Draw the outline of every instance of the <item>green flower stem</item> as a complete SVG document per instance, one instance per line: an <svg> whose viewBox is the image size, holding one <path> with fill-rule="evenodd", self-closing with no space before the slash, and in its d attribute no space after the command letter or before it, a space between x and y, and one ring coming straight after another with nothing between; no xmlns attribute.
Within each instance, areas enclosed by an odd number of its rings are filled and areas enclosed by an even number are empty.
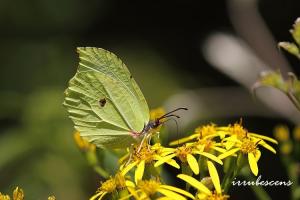
<svg viewBox="0 0 300 200"><path fill-rule="evenodd" d="M106 179L109 178L109 174L101 167L98 165L94 165L96 166L93 166L94 171L100 175L102 177Z"/></svg>
<svg viewBox="0 0 300 200"><path fill-rule="evenodd" d="M297 98L293 95L291 91L290 91L286 92L286 93L288 97L299 111L300 111L300 104Z"/></svg>
<svg viewBox="0 0 300 200"><path fill-rule="evenodd" d="M199 168L200 174L200 179L199 179L200 181L205 177L207 176L207 169L206 165L207 161L206 163L207 159L205 157L200 155L198 161Z"/></svg>
<svg viewBox="0 0 300 200"><path fill-rule="evenodd" d="M121 189L123 190L119 190L118 194L119 192L119 196L120 198L128 196L129 194L127 189Z"/></svg>
<svg viewBox="0 0 300 200"><path fill-rule="evenodd" d="M237 158L233 158L229 166L229 170L224 179L222 183L222 186L224 186L224 192L227 193L232 185L232 181L233 181L235 177L237 177L240 172L240 171L245 165L246 162L245 155L241 153L240 152Z"/></svg>
<svg viewBox="0 0 300 200"><path fill-rule="evenodd" d="M112 194L112 199L114 200L118 200L119 199L119 195L117 191L114 191Z"/></svg>
<svg viewBox="0 0 300 200"><path fill-rule="evenodd" d="M158 168L154 167L154 164L152 163L148 163L150 164L146 164L145 167L144 172L143 179L151 179L152 177L156 177L156 178L160 177L160 175L158 171Z"/></svg>
<svg viewBox="0 0 300 200"><path fill-rule="evenodd" d="M231 159L227 162L229 162L229 166L226 171L221 186L222 184L222 188L224 188L224 192L227 193L231 185L232 177L232 176L234 172L234 168L236 167L236 158L231 157L226 159Z"/></svg>
<svg viewBox="0 0 300 200"><path fill-rule="evenodd" d="M181 165L182 174L185 174L191 176L193 175L193 173L189 166L187 162L182 162ZM186 184L186 191L189 191L190 187L190 186L187 182Z"/></svg>
<svg viewBox="0 0 300 200"><path fill-rule="evenodd" d="M96 173L97 173L102 177L107 179L108 177L109 179L109 174L100 166L97 155L96 154L94 151L89 151L85 152L85 155L89 165L93 168Z"/></svg>

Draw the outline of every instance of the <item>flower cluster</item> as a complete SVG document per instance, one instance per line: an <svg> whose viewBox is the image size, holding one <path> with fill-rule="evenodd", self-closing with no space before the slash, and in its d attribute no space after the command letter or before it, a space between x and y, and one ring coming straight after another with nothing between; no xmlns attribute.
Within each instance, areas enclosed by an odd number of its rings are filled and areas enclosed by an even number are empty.
<svg viewBox="0 0 300 200"><path fill-rule="evenodd" d="M12 199L13 200L22 200L26 199L23 197L25 196L24 193L23 189L22 189L18 187L16 187L13 192ZM8 195L2 194L0 191L0 200L11 200L10 196ZM54 200L57 199L53 196L50 196L49 195L48 200Z"/></svg>
<svg viewBox="0 0 300 200"><path fill-rule="evenodd" d="M158 142L137 144L127 149L127 153L119 159L119 169L116 175L112 176L100 185L96 193L89 200L100 200L106 198L128 200L126 199L145 200L157 199L160 200L169 200L173 199L180 200L188 199L215 200L223 200L230 199L228 193L232 181L239 173L242 168L249 167L253 175L258 176L258 162L261 156L260 146L274 153L277 153L270 143L277 144L277 141L269 137L247 131L242 125L241 122L226 126L219 126L212 124L201 126L195 129L194 133L188 136L171 142L167 148ZM176 180L185 185L184 189L177 186L175 187L165 183L164 177L165 169L171 169L173 166L175 175L172 180ZM158 110L161 114L161 108L150 114L156 117ZM218 172L218 168L223 168L223 173Z"/></svg>

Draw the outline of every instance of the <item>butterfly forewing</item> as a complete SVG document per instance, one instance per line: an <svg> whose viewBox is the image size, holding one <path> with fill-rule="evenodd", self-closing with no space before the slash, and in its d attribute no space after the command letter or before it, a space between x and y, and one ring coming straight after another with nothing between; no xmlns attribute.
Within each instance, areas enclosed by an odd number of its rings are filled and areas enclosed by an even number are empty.
<svg viewBox="0 0 300 200"><path fill-rule="evenodd" d="M88 47L86 48L78 48L80 60L78 70L74 77L70 80L69 86L66 92L66 96L64 104L67 108L71 118L75 124L75 128L81 133L81 135L101 147L112 147L131 144L133 139L129 132L139 132L143 129L144 125L148 123L149 119L149 111L148 106L144 97L125 65L114 54L102 49Z"/></svg>

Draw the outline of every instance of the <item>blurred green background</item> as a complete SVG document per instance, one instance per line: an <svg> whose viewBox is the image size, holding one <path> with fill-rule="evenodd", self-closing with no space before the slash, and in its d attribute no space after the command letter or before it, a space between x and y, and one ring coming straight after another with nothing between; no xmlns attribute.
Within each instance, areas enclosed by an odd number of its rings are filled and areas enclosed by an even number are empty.
<svg viewBox="0 0 300 200"><path fill-rule="evenodd" d="M18 1L1 0L0 5L0 56L1 60L0 91L0 192L9 193L17 186L24 188L27 199L44 199L52 193L59 199L68 199L79 200L86 199L92 195L99 184L100 179L88 165L73 141L73 126L62 106L64 90L69 79L75 74L78 60L75 50L77 46L93 46L105 48L115 53L126 63L145 95L151 108L162 106L172 109L176 105L195 106L187 116L182 113L182 132L190 132L198 125L212 121L221 124L232 123L243 117L245 125L248 129L271 136L273 127L278 123L285 123L292 127L298 122L299 113L278 109L254 99L248 90L255 79L250 79L248 83L242 82L250 75L241 63L233 70L241 73L234 76L228 76L232 71L226 69L218 56L214 57L214 53L231 53L231 57L226 54L226 60L233 60L229 66L235 66L234 60L242 57L234 51L226 51L226 37L238 38L250 47L256 60L262 61L264 66L280 68L286 66L295 66L280 69L299 71L296 60L290 57L286 60L282 54L277 55L276 42L290 39L288 31L299 14L300 2L289 0L270 1L264 0L235 1L158 1L74 0L44 0ZM280 180L287 179L278 158L268 153L262 159L261 173L266 177L274 175ZM289 193L287 188L275 189L269 191L273 197ZM217 40L216 47L211 56L210 47L215 47L211 40L211 36L219 36L225 36L225 40ZM238 188L233 196L238 197L245 192L249 192L249 199L254 198L247 188ZM261 65L256 62L249 62L246 57L243 61L247 65ZM280 101L278 107L286 107L286 101ZM254 70L252 76L257 77L258 73ZM270 165L264 164L275 163L270 171Z"/></svg>

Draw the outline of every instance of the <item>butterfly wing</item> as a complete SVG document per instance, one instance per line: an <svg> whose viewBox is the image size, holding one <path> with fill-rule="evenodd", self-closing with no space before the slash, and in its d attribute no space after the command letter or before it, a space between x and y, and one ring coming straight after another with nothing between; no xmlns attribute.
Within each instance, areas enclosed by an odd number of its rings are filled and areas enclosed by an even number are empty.
<svg viewBox="0 0 300 200"><path fill-rule="evenodd" d="M64 103L74 124L76 129L80 132L81 136L100 147L114 148L127 146L136 140L131 136L131 132L140 132L149 121L149 109L145 99L141 91L125 65L116 55L103 49L90 47L85 48L77 48L80 60L79 66L77 72L74 77L70 80L69 85L65 93L66 95Z"/></svg>

